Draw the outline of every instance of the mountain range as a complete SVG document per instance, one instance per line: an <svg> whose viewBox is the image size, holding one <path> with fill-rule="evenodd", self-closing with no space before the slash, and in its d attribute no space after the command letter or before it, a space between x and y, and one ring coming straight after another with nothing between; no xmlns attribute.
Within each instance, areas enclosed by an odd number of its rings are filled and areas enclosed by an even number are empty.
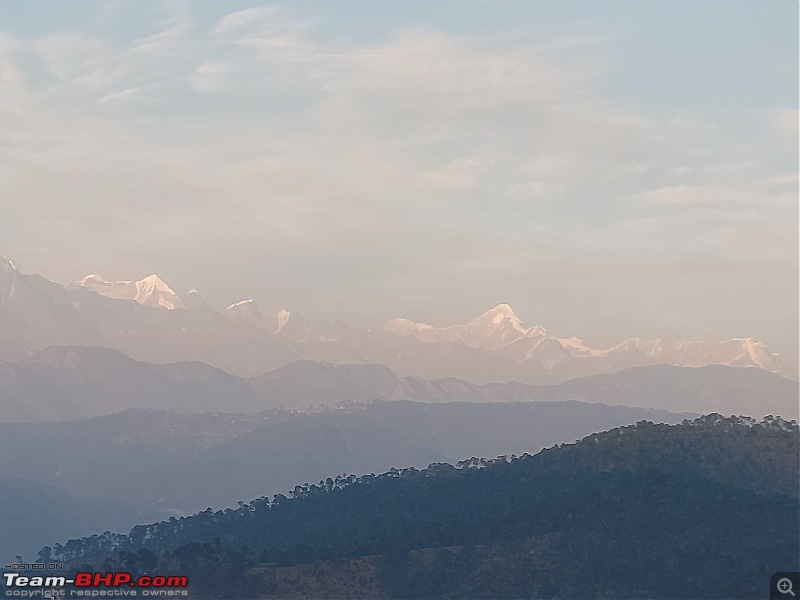
<svg viewBox="0 0 800 600"><path fill-rule="evenodd" d="M508 304L499 304L466 324L440 327L398 318L372 330L354 328L340 320L307 318L290 309L268 314L253 299L234 302L224 312L212 308L196 290L180 295L157 275L115 282L94 274L64 285L20 270L0 256L0 457L0 558L8 559L55 540L171 517L169 521L134 528L129 537L108 533L42 550L39 554L129 569L161 567L191 573L206 598L253 591L260 596L523 596L555 589L554 574L570 573L569 557L600 583L591 588L572 582L571 595L660 595L672 579L654 573L651 590L624 588L623 558L636 548L638 571L666 557L669 569L689 573L693 553L737 566L754 553L777 560L791 555L786 524L796 512L796 472L786 471L798 426L782 419L800 419L798 375L760 342L747 338L712 343L630 339L609 348L593 348L577 337L559 337L523 322ZM216 564L253 588L218 588L219 574ZM751 525L759 509L781 522L762 530ZM710 531L724 531L713 540L735 550L725 554L708 545ZM650 539L684 549L662 557ZM609 552L612 577L597 558L600 547ZM271 511L267 530L250 518ZM780 550L767 550L768 540L778 540ZM204 510L193 518L175 520L176 516ZM698 413L715 413L692 422Z"/></svg>
<svg viewBox="0 0 800 600"><path fill-rule="evenodd" d="M0 360L0 421L50 421L106 415L132 408L167 409L190 413L215 412L253 412L276 408L299 409L341 403L404 400L432 403L461 402L487 402L578 401L696 413L713 412L762 416L769 414L798 419L798 382L755 368L737 368L715 365L694 368L657 365L630 368L622 371L579 378L552 385L536 385L513 382L480 385L454 378L428 380L420 377L400 377L384 365L319 363L306 360L296 361L254 378L241 378L198 361L158 364L136 361L120 351L108 348L81 346L52 346L13 362Z"/></svg>
<svg viewBox="0 0 800 600"><path fill-rule="evenodd" d="M139 280L110 282L95 274L65 285L20 272L11 261L0 257L0 359L15 360L52 345L83 345L116 348L137 360L158 363L199 361L239 376L253 377L301 359L334 363L376 363L385 365L400 377L414 376L432 379L455 377L479 384L493 382L556 383L581 376L619 371L631 367L658 364L693 367L718 364L736 367L754 367L796 379L796 370L783 364L762 343L749 338L715 342L676 342L630 339L605 350L592 348L576 337L562 338L548 334L542 326L525 326L507 303L498 305L464 326L437 327L402 319L392 319L382 328L363 331L335 319L309 319L294 311L282 310L275 314L264 314L253 299L235 302L223 313L211 308L194 289L183 298L154 274Z"/></svg>

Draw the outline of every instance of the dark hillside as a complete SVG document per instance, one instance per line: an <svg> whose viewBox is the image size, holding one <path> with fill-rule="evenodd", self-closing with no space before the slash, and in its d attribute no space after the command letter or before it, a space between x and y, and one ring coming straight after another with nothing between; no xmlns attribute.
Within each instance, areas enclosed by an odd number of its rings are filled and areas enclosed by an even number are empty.
<svg viewBox="0 0 800 600"><path fill-rule="evenodd" d="M158 570L189 575L196 597L277 597L289 593L309 596L378 594L385 597L655 597L678 598L761 597L773 571L796 569L798 562L798 426L775 418L760 422L712 415L674 426L641 422L528 456L432 465L424 470L392 470L382 475L329 479L317 485L298 486L289 498L261 499L226 512L207 511L193 517L133 529L129 535L86 538L57 548L57 555L76 566L86 562L100 569ZM221 585L225 575L236 574L237 585Z"/></svg>

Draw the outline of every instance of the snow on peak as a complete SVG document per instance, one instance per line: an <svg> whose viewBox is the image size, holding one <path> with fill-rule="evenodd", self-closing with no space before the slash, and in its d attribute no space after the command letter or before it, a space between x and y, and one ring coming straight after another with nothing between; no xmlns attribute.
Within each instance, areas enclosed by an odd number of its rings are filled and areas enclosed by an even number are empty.
<svg viewBox="0 0 800 600"><path fill-rule="evenodd" d="M572 335L570 338L559 338L558 340L562 346L571 354L574 356L593 356L598 355L599 351L588 347L584 341Z"/></svg>
<svg viewBox="0 0 800 600"><path fill-rule="evenodd" d="M19 278L19 273L12 261L0 255L0 305L11 300L15 294L15 280Z"/></svg>
<svg viewBox="0 0 800 600"><path fill-rule="evenodd" d="M754 339L754 338L749 337L747 338L734 338L729 341L739 343L743 347L749 349L756 349L765 348L764 344Z"/></svg>
<svg viewBox="0 0 800 600"><path fill-rule="evenodd" d="M163 307L169 309L183 308L183 304L177 294L162 280L156 274L152 274L137 282L133 282L136 288L136 293L134 300L143 305Z"/></svg>
<svg viewBox="0 0 800 600"><path fill-rule="evenodd" d="M524 337L538 338L547 335L542 327L525 328L510 305L504 303L496 306L465 325L455 325L440 328L406 319L396 318L387 322L383 329L397 335L415 337L421 341L429 343L445 343L460 342L470 346L493 350L515 342Z"/></svg>
<svg viewBox="0 0 800 600"><path fill-rule="evenodd" d="M16 267L12 261L4 256L0 254L0 272L15 272L17 271Z"/></svg>
<svg viewBox="0 0 800 600"><path fill-rule="evenodd" d="M481 338L497 337L497 342L507 343L527 334L529 330L524 327L520 319L509 304L499 304L467 324L464 329Z"/></svg>
<svg viewBox="0 0 800 600"><path fill-rule="evenodd" d="M766 368L765 365L773 361L777 355L769 351L764 344L751 338L736 338L730 341L741 345L742 358L749 360L754 364L762 368Z"/></svg>
<svg viewBox="0 0 800 600"><path fill-rule="evenodd" d="M151 286L155 289L162 291L172 291L169 287L159 276L155 274L151 274L138 282L143 287L147 286Z"/></svg>
<svg viewBox="0 0 800 600"><path fill-rule="evenodd" d="M385 324L384 329L397 335L412 335L420 333L424 331L429 331L435 329L431 325L423 323L419 323L406 319L400 318L396 318L389 321Z"/></svg>
<svg viewBox="0 0 800 600"><path fill-rule="evenodd" d="M290 311L282 309L277 313L277 322L276 327L274 333L276 334L280 332L284 327L288 321L291 315Z"/></svg>
<svg viewBox="0 0 800 600"><path fill-rule="evenodd" d="M240 320L247 320L257 322L261 322L263 319L263 315L257 302L253 299L246 299L232 304L227 308L226 313L232 318Z"/></svg>
<svg viewBox="0 0 800 600"><path fill-rule="evenodd" d="M185 309L186 308L195 308L193 309L202 308L209 308L209 306L205 299L199 292L196 288L192 288L186 295L183 299Z"/></svg>
<svg viewBox="0 0 800 600"><path fill-rule="evenodd" d="M775 354L771 353L764 344L751 338L736 338L719 342L689 341L670 341L658 339L649 339L631 338L606 350L596 351L596 355L610 357L615 355L621 359L638 355L659 363L666 363L684 367L697 367L713 364L719 364L731 366L754 366L781 374L785 369L777 360Z"/></svg>
<svg viewBox="0 0 800 600"><path fill-rule="evenodd" d="M254 299L246 299L239 301L232 304L226 310L233 310L237 308L244 308L249 305L258 307Z"/></svg>
<svg viewBox="0 0 800 600"><path fill-rule="evenodd" d="M99 275L95 274L90 274L77 282L66 285L70 289L83 287L102 295L114 299L133 300L144 306L159 307L171 310L185 307L180 298L161 278L154 274L137 281L129 281L109 282Z"/></svg>
<svg viewBox="0 0 800 600"><path fill-rule="evenodd" d="M525 337L539 337L547 335L546 330L541 326L537 325L528 329L525 333Z"/></svg>
<svg viewBox="0 0 800 600"><path fill-rule="evenodd" d="M489 321L495 324L500 323L503 319L508 319L521 325L521 321L510 305L503 303L496 306L473 320L472 323L482 322L483 323Z"/></svg>

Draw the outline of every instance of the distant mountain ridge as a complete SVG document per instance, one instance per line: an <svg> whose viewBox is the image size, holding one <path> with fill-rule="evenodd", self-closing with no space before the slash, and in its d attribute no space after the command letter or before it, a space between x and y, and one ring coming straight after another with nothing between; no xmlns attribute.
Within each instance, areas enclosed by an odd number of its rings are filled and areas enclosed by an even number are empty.
<svg viewBox="0 0 800 600"><path fill-rule="evenodd" d="M466 402L518 402L571 400L695 413L713 412L761 417L770 414L795 419L800 418L798 403L799 383L759 369L715 366L690 368L656 365L585 377L551 385L534 385L514 382L477 385L454 377L430 380L417 377L400 377L384 365L319 363L301 359L257 377L243 379L201 362L155 364L134 360L116 349L81 346L54 346L14 362L0 361L0 421L48 421L106 415L132 408L170 409L189 413L218 412L251 412L277 408L297 409L341 403L406 400L429 403Z"/></svg>
<svg viewBox="0 0 800 600"><path fill-rule="evenodd" d="M455 377L477 383L520 381L528 383L556 383L577 377L660 363L692 367L718 364L736 367L755 367L796 379L797 371L783 364L760 342L749 338L715 342L672 342L630 339L607 349L593 349L577 337L561 338L548 334L542 326L525 326L508 304L500 304L464 325L441 327L395 318L378 330L359 330L337 319L308 319L294 311L281 310L275 315L265 314L253 299L235 302L222 314L210 307L194 289L183 298L155 274L137 281L108 282L96 274L63 286L36 275L23 275L11 261L0 257L0 344L17 344L34 351L53 345L73 344L114 347L138 360L159 363L193 360L204 362L238 375L255 376L299 359L336 363L382 363L399 375L429 378Z"/></svg>

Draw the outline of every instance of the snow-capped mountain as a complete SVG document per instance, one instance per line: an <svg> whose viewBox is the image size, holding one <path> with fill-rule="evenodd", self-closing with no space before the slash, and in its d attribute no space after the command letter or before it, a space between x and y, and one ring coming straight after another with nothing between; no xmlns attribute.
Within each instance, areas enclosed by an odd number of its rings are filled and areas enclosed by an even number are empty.
<svg viewBox="0 0 800 600"><path fill-rule="evenodd" d="M128 281L110 282L95 274L91 274L76 282L71 283L66 286L69 290L80 286L112 299L133 300L144 306L161 307L172 310L184 307L182 300L167 284L156 275L152 274L140 280Z"/></svg>
<svg viewBox="0 0 800 600"><path fill-rule="evenodd" d="M0 256L0 304L8 302L12 296L15 279L17 278L18 272L13 262L1 255Z"/></svg>
<svg viewBox="0 0 800 600"><path fill-rule="evenodd" d="M499 304L466 324L439 328L405 319L392 319L383 328L398 336L413 337L425 343L457 341L472 347L486 349L505 356L526 367L529 373L537 373L542 380L560 381L594 373L610 373L630 367L664 363L677 366L696 367L712 364L735 366L752 366L789 376L793 375L765 345L752 339L733 339L721 342L644 340L633 338L609 348L592 348L578 337L560 338L549 335L542 326L526 327L508 304Z"/></svg>
<svg viewBox="0 0 800 600"><path fill-rule="evenodd" d="M63 285L34 274L23 274L10 261L3 259L0 263L0 347L12 349L3 356L21 356L54 345L100 346L118 349L134 359L156 363L199 361L237 374L256 375L305 357L292 347L269 332L236 322L207 305L197 293L187 294L190 309L161 279L147 278L132 286L97 283L103 278L87 278L81 283Z"/></svg>
<svg viewBox="0 0 800 600"><path fill-rule="evenodd" d="M183 297L183 302L184 308L192 310L213 310L204 297L200 294L198 290L193 288Z"/></svg>
<svg viewBox="0 0 800 600"><path fill-rule="evenodd" d="M529 328L524 327L520 319L508 304L500 304L466 324L437 328L424 323L418 323L405 319L393 319L386 324L384 329L397 335L410 335L428 343L458 341L472 347L494 350L524 338L541 339L546 335L544 329L538 326Z"/></svg>
<svg viewBox="0 0 800 600"><path fill-rule="evenodd" d="M659 339L653 340L642 340L636 338L627 340L621 344L602 352L607 355L618 351L623 352L632 350L641 353L658 362L674 362L682 366L698 367L711 361L717 364L738 365L746 366L753 365L769 370L776 368L778 364L776 356L768 350L764 344L749 338L737 338L722 342L682 341L676 342L666 342Z"/></svg>
<svg viewBox="0 0 800 600"><path fill-rule="evenodd" d="M22 274L10 260L0 258L0 347L5 357L22 357L51 345L84 345L117 348L135 359L157 363L197 360L241 376L256 376L299 359L331 363L384 364L400 377L417 376L430 379L454 377L475 383L518 381L529 383L555 383L582 376L615 372L631 367L662 363L690 367L717 364L739 367L756 367L796 379L796 370L787 367L761 343L749 338L715 342L629 339L609 348L593 348L577 337L559 338L539 326L527 326L508 304L500 304L463 325L440 327L397 318L374 331L354 328L337 319L309 318L295 311L283 310L275 314L265 313L253 299L235 302L223 313L214 309L194 290L182 298L155 274L138 281L109 282L94 274L66 286L37 275Z"/></svg>
<svg viewBox="0 0 800 600"><path fill-rule="evenodd" d="M226 310L226 315L230 318L236 321L244 321L259 325L263 323L264 317L257 302L252 299L240 301L230 305Z"/></svg>
<svg viewBox="0 0 800 600"><path fill-rule="evenodd" d="M15 266L11 260L0 254L0 272L8 272L17 270Z"/></svg>

